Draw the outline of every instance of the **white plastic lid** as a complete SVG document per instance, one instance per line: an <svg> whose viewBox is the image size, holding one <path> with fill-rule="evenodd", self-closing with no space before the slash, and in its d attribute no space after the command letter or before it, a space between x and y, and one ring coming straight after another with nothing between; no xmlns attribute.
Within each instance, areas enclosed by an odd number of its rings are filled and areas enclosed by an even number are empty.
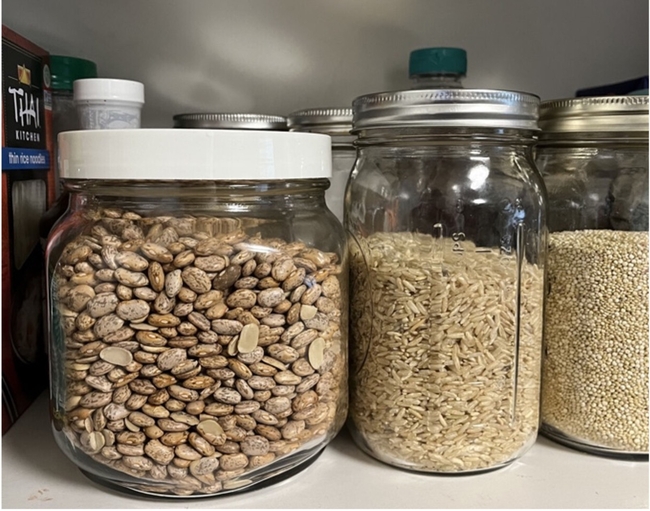
<svg viewBox="0 0 650 511"><path fill-rule="evenodd" d="M118 79L92 78L88 79L81 79L73 81L74 101L115 101L132 102L144 104L144 85L140 82Z"/></svg>
<svg viewBox="0 0 650 511"><path fill-rule="evenodd" d="M135 180L222 180L227 181L308 179L331 178L331 137L320 134L290 132L196 129L189 130L171 129L124 129L120 130L91 130L64 132L58 135L59 162L62 179Z"/></svg>

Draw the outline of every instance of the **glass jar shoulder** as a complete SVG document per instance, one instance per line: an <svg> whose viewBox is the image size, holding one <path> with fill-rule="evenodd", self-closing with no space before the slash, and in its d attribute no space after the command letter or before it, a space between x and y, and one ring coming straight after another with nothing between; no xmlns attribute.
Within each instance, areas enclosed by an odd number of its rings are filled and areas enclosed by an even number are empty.
<svg viewBox="0 0 650 511"><path fill-rule="evenodd" d="M344 243L345 235L341 224L327 207L324 196L328 180L314 180L306 183L294 182L278 182L258 183L233 181L228 183L208 182L163 182L75 183L72 187L71 208L58 229L67 238L73 237L82 231L87 234L97 222L112 222L111 234L121 234L122 223L131 222L136 230L132 236L154 237L156 229L173 229L183 225L177 236L199 233L212 236L240 230L252 235L259 234L268 238L280 238L287 242L301 241L308 246L319 247L342 255L345 251ZM119 219L117 211L128 217ZM149 233L155 225L154 233ZM106 213L110 216L102 217Z"/></svg>
<svg viewBox="0 0 650 511"><path fill-rule="evenodd" d="M432 234L437 224L451 230L471 224L475 233L490 231L499 220L508 221L524 211L528 217L538 217L537 224L543 214L545 198L544 184L527 150L508 146L464 146L424 147L389 147L360 149L350 181L347 200L349 205L348 225L353 231L396 230L415 231ZM494 239L484 241L497 244L496 236L487 236Z"/></svg>
<svg viewBox="0 0 650 511"><path fill-rule="evenodd" d="M536 163L541 172L548 192L549 202L549 230L554 231L567 231L587 229L648 230L648 148L629 144L614 144L609 145L573 146L543 146L538 149Z"/></svg>

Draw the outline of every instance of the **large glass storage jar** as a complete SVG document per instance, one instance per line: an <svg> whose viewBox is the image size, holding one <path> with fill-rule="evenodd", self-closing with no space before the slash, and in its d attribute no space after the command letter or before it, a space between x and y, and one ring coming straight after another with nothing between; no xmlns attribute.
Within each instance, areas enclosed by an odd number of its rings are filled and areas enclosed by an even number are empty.
<svg viewBox="0 0 650 511"><path fill-rule="evenodd" d="M648 96L610 96L550 101L542 104L540 114L541 137L537 155L537 164L545 180L549 202L549 232L548 293L545 326L542 401L542 431L552 439L588 452L621 457L648 458Z"/></svg>
<svg viewBox="0 0 650 511"><path fill-rule="evenodd" d="M294 112L288 116L288 126L291 131L295 131L319 133L330 135L332 139L332 176L330 188L326 192L326 199L328 206L342 223L344 219L344 202L346 186L356 157L356 151L353 143L356 137L350 134L352 127L352 108L315 108Z"/></svg>
<svg viewBox="0 0 650 511"><path fill-rule="evenodd" d="M361 449L387 463L412 470L442 473L480 472L506 465L521 456L535 441L538 428L546 237L544 187L532 160L531 146L537 127L538 97L515 91L469 90L417 90L375 94L357 98L354 103L354 132L358 133L358 155L346 195L346 225L350 237L351 293L351 431Z"/></svg>
<svg viewBox="0 0 650 511"><path fill-rule="evenodd" d="M190 496L210 495L254 487L294 472L319 453L343 425L347 410L347 251L343 227L326 206L324 195L330 173L330 139L320 134L169 129L68 132L59 136L63 181L71 196L71 209L53 231L47 246L50 318L51 406L54 434L59 447L87 475L102 482L153 495Z"/></svg>

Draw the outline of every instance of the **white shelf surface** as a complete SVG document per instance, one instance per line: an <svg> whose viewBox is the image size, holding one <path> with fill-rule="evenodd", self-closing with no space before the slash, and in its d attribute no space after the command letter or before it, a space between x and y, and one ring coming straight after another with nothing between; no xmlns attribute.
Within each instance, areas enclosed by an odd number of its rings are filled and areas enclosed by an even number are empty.
<svg viewBox="0 0 650 511"><path fill-rule="evenodd" d="M47 397L44 393L2 439L2 508L71 508L75 509L120 508L304 508L639 508L648 508L649 478L647 463L611 460L574 451L541 438L524 457L507 468L476 476L436 476L417 474L389 467L367 456L354 446L347 433L343 431L311 466L293 477L274 486L237 495L198 499L147 499L119 493L90 482L56 446L50 428Z"/></svg>

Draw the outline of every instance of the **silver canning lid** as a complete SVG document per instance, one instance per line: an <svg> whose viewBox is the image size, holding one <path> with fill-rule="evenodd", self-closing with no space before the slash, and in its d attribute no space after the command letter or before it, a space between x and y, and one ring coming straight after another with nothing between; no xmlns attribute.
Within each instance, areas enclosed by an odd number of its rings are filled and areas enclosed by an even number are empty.
<svg viewBox="0 0 650 511"><path fill-rule="evenodd" d="M287 116L288 126L291 131L312 132L334 135L349 135L352 125L353 112L351 108L346 108L333 107L329 108L313 108L300 110L292 113Z"/></svg>
<svg viewBox="0 0 650 511"><path fill-rule="evenodd" d="M353 101L354 119L353 133L366 129L387 128L425 127L507 128L531 130L539 130L537 123L539 98L532 94L509 91L482 89L422 89L377 93L358 97Z"/></svg>
<svg viewBox="0 0 650 511"><path fill-rule="evenodd" d="M178 114L173 117L174 123L174 128L215 129L235 129L287 131L287 122L285 117L273 115L242 113L193 113L191 114Z"/></svg>
<svg viewBox="0 0 650 511"><path fill-rule="evenodd" d="M594 132L648 131L648 96L606 96L602 97L590 97L545 101L540 106L540 126L543 131L549 133Z"/></svg>

